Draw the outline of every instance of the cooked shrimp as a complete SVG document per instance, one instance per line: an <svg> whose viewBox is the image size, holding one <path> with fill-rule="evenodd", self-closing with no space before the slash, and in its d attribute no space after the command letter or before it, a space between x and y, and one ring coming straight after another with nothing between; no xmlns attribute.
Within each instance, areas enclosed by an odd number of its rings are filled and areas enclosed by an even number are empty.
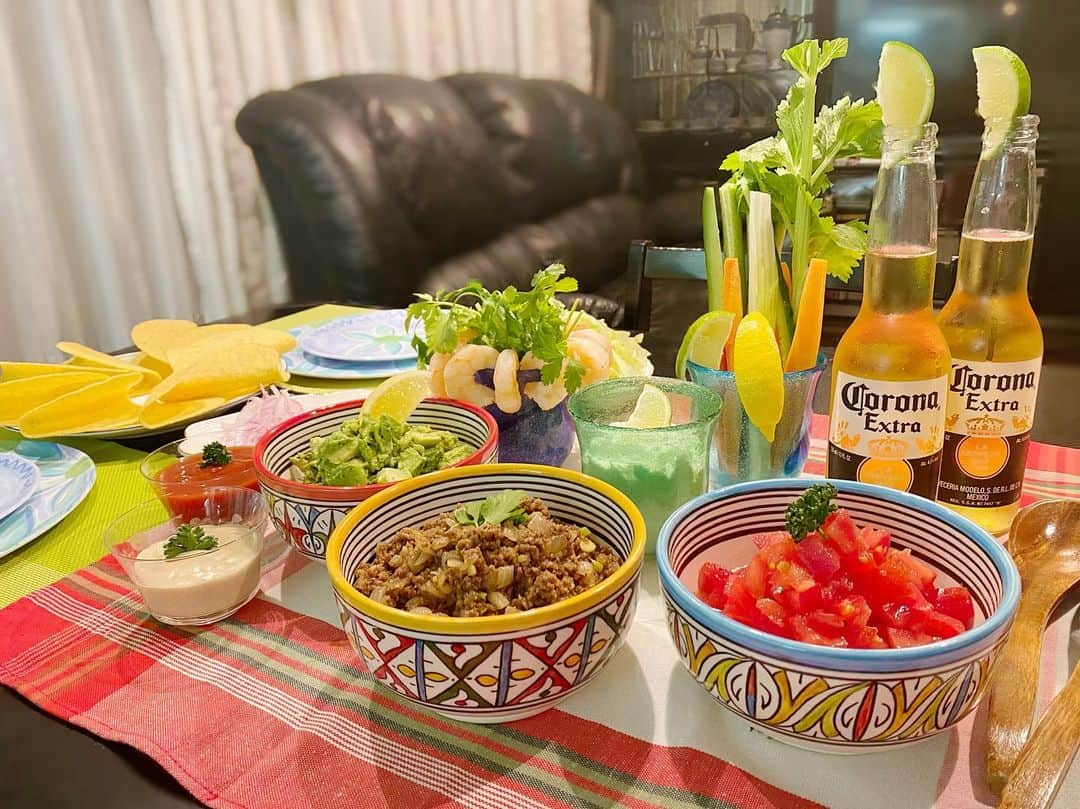
<svg viewBox="0 0 1080 809"><path fill-rule="evenodd" d="M430 373L429 387L433 395L437 397L447 397L447 393L444 382L444 369L451 355L447 353L436 352L431 357L428 363L428 369Z"/></svg>
<svg viewBox="0 0 1080 809"><path fill-rule="evenodd" d="M499 353L495 366L493 379L494 387L494 398L496 406L505 413L517 413L521 407L521 397L517 378L519 363L517 352L512 349L505 349Z"/></svg>
<svg viewBox="0 0 1080 809"><path fill-rule="evenodd" d="M523 392L528 396L543 410L549 410L557 406L567 395L562 370L557 378L553 383L547 384L537 381L526 383L523 388ZM519 366L521 370L538 370L543 367L544 362L535 357L531 352L527 352L522 359Z"/></svg>
<svg viewBox="0 0 1080 809"><path fill-rule="evenodd" d="M495 400L493 389L476 381L477 372L494 367L499 354L498 350L492 347L473 344L469 344L456 349L447 362L443 370L443 383L447 393L450 397L482 407L493 404Z"/></svg>
<svg viewBox="0 0 1080 809"><path fill-rule="evenodd" d="M576 331L571 333L567 341L567 349L569 356L581 362L585 368L585 373L581 382L586 385L607 379L610 373L611 361L612 356L610 342L605 339L602 343L580 331Z"/></svg>

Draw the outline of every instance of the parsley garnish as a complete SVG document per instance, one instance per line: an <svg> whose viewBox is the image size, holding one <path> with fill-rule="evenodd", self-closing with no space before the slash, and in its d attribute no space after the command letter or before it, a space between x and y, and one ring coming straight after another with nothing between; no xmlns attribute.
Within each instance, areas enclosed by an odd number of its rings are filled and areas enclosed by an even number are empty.
<svg viewBox="0 0 1080 809"><path fill-rule="evenodd" d="M836 506L831 501L837 494L836 488L831 484L815 484L810 487L787 507L785 515L786 528L796 541L802 540L808 534L819 529L830 513L836 511Z"/></svg>
<svg viewBox="0 0 1080 809"><path fill-rule="evenodd" d="M200 550L211 550L217 547L218 543L214 537L207 535L200 526L187 524L179 526L175 534L170 537L164 548L164 558L172 559L184 553Z"/></svg>
<svg viewBox="0 0 1080 809"><path fill-rule="evenodd" d="M469 502L457 508L453 514L455 520L462 525L480 525L485 524L500 525L506 522L517 524L523 523L529 518L521 506L529 496L526 492L518 490L507 490L490 496L483 500Z"/></svg>
<svg viewBox="0 0 1080 809"><path fill-rule="evenodd" d="M204 445L202 452L202 459L200 465L201 468L223 466L230 463L232 459L227 447L219 442L215 441Z"/></svg>
<svg viewBox="0 0 1080 809"><path fill-rule="evenodd" d="M568 331L567 310L555 294L576 291L579 285L574 278L564 277L565 267L561 264L553 264L533 275L530 291L523 291L511 286L499 291L488 291L476 280L459 289L434 295L418 294L418 301L408 307L407 326L418 320L425 328L414 336L412 342L422 363L427 363L432 354L454 352L461 334L473 334L471 342L503 350L514 349L521 357L528 351L544 363L541 372L541 382L552 384L562 371L568 393L580 387L585 370L581 362L568 356L566 335Z"/></svg>

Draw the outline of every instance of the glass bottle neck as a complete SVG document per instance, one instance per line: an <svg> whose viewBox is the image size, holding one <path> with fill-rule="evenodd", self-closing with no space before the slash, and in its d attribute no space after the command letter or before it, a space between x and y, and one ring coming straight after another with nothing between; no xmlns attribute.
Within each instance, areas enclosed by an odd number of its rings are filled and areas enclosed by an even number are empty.
<svg viewBox="0 0 1080 809"><path fill-rule="evenodd" d="M936 252L902 246L868 251L864 261L864 274L861 313L894 315L922 313L932 317L932 302L936 261Z"/></svg>
<svg viewBox="0 0 1080 809"><path fill-rule="evenodd" d="M970 191L965 217L964 233L987 231L1020 235L1034 233L1035 217L1036 146L1039 120L1037 116L1028 115L1010 119L991 119L986 122L983 135L983 147Z"/></svg>
<svg viewBox="0 0 1080 809"><path fill-rule="evenodd" d="M898 247L905 253L936 252L937 236L937 207L935 163L937 125L931 123L916 127L888 127L884 128L881 165L877 176L869 223L868 250L893 252Z"/></svg>

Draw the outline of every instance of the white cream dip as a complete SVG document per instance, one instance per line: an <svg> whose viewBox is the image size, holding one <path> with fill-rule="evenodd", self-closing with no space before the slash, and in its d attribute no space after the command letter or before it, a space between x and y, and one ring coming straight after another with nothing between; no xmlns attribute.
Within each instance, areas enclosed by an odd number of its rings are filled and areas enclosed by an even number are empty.
<svg viewBox="0 0 1080 809"><path fill-rule="evenodd" d="M260 576L259 552L260 544L252 529L243 524L201 524L204 533L217 539L218 547L208 551L191 551L166 560L164 552L169 537L146 546L130 564L130 574L138 587L150 612L168 619L199 619L227 611L247 601L257 588Z"/></svg>

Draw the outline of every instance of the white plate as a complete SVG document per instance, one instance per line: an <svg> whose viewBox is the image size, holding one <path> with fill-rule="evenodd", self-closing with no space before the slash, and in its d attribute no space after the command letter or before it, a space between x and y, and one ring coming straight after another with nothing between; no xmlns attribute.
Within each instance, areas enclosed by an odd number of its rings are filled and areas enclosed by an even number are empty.
<svg viewBox="0 0 1080 809"><path fill-rule="evenodd" d="M0 456L0 520L22 506L33 494L39 481L39 470L34 463L13 452L2 452Z"/></svg>
<svg viewBox="0 0 1080 809"><path fill-rule="evenodd" d="M407 315L405 309L389 309L337 318L312 329L298 338L299 347L304 352L318 358L358 364L380 364L395 363L416 358L416 351L411 342L413 333L419 327L416 323L411 330L406 328Z"/></svg>

